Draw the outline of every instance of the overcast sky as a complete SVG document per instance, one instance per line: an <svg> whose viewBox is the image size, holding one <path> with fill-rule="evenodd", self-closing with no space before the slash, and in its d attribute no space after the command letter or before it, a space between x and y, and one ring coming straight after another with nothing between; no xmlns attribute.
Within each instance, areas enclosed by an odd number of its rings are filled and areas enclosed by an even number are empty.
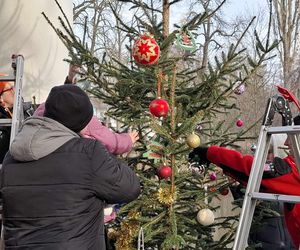
<svg viewBox="0 0 300 250"><path fill-rule="evenodd" d="M266 0L227 0L227 2L222 6L222 10L225 16L229 19L234 19L239 16L246 16L248 17L253 16L257 16L260 12L264 11L268 12L268 1ZM174 23L179 21L182 16L187 12L187 5L188 0L184 0L175 5L177 7L171 7L170 24Z"/></svg>
<svg viewBox="0 0 300 250"><path fill-rule="evenodd" d="M225 4L224 9L228 15L234 17L240 15L245 15L247 14L256 15L260 12L259 11L268 9L267 2L266 0L228 0L228 2L229 3Z"/></svg>

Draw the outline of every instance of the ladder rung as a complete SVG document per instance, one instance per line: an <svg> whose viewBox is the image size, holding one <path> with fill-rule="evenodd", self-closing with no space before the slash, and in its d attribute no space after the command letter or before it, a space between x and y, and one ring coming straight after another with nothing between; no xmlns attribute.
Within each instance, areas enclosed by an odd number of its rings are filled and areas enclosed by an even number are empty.
<svg viewBox="0 0 300 250"><path fill-rule="evenodd" d="M12 119L0 119L0 125L3 126L11 126L12 122Z"/></svg>
<svg viewBox="0 0 300 250"><path fill-rule="evenodd" d="M281 201L291 203L300 203L300 196L289 195L275 194L267 193L253 192L251 196L250 192L249 195L252 199L266 200L271 201Z"/></svg>
<svg viewBox="0 0 300 250"><path fill-rule="evenodd" d="M0 76L0 81L6 81L10 82L11 81L15 81L15 77L13 76Z"/></svg>
<svg viewBox="0 0 300 250"><path fill-rule="evenodd" d="M300 133L300 127L299 125L295 125L293 126L289 126L273 127L267 127L266 129L268 134L276 134L287 133L291 134L296 133L294 134L299 133Z"/></svg>

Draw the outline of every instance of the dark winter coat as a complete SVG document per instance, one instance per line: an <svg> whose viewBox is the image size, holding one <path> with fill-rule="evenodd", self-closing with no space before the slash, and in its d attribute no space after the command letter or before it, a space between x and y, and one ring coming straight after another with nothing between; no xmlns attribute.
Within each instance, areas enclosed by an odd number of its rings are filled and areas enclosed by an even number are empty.
<svg viewBox="0 0 300 250"><path fill-rule="evenodd" d="M261 201L255 210L255 213L260 214L260 209L271 209L277 212L277 215L269 216L263 216L259 221L259 225L251 227L249 236L248 243L255 245L255 249L266 250L295 250L286 227L284 217L281 215L283 210L283 204L278 202L271 202ZM245 188L241 184L237 186L233 186L230 188L232 192L234 199L242 199L244 196L244 192L241 190Z"/></svg>
<svg viewBox="0 0 300 250"><path fill-rule="evenodd" d="M23 250L27 249L60 250L105 250L103 222L103 208L106 203L127 203L137 198L140 192L140 186L138 178L130 168L110 154L100 142L91 139L81 138L75 133L54 120L44 117L31 117L26 120L11 146L10 151L4 159L1 176L3 207L5 249Z"/></svg>
<svg viewBox="0 0 300 250"><path fill-rule="evenodd" d="M9 126L0 126L0 164L2 164L4 158L9 148L10 138L11 131L11 127ZM25 119L33 115L34 111L34 109L30 102L25 102L24 104L23 102L24 119ZM0 119L6 119L10 118L10 117L6 111L0 105Z"/></svg>
<svg viewBox="0 0 300 250"><path fill-rule="evenodd" d="M1 164L9 148L9 145L11 128L7 126L0 126L0 164ZM9 118L8 115L4 109L0 106L0 119L7 119Z"/></svg>
<svg viewBox="0 0 300 250"><path fill-rule="evenodd" d="M291 240L285 224L284 216L276 216L268 218L264 218L260 221L262 225L254 230L250 231L249 239L254 243L260 245L255 249L268 250L295 250L295 249ZM277 210L280 211L278 207Z"/></svg>

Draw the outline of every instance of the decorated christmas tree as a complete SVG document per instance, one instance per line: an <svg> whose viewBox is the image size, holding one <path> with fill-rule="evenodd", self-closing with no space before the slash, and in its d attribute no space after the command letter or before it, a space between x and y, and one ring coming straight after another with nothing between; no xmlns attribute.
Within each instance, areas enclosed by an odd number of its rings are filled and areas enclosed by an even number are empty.
<svg viewBox="0 0 300 250"><path fill-rule="evenodd" d="M60 18L65 30L59 30L47 19L67 47L70 53L70 62L82 66L82 80L89 83L87 90L91 95L102 100L108 107L106 115L119 122L121 129L134 129L139 131L140 140L134 150L124 158L139 175L142 185L142 193L136 201L121 206L117 219L110 227L109 237L115 240L116 248L120 250L135 249L137 245L143 243L146 249L225 249L233 239L235 229L231 224L237 217L214 218L215 207L210 202L214 196L228 194L228 179L217 173L215 166L201 166L188 162L188 154L199 145L211 145L234 146L236 142L245 140L250 126L246 126L242 120L235 119L230 122L226 121L226 114L236 108L235 99L245 91L245 86L252 84L248 80L262 68L276 44L270 43L268 37L264 43L256 36L256 57L251 57L246 48L241 47L241 42L253 20L241 34L237 40L211 55L204 45L209 46L210 36L201 39L201 29L209 26L225 1L213 9L204 9L202 13L194 14L188 21L171 32L169 26L169 8L181 1L161 1L162 6L154 6L153 2L131 0L126 2L130 3L132 8L139 8L143 15L135 15L138 26L129 26L120 19L118 28L128 34L128 53L129 63L113 57L108 60L102 60L91 53L83 42L74 33L68 20ZM213 237L218 227L225 229L226 233L217 241ZM231 131L238 126L238 133ZM145 235L138 240L139 233Z"/></svg>

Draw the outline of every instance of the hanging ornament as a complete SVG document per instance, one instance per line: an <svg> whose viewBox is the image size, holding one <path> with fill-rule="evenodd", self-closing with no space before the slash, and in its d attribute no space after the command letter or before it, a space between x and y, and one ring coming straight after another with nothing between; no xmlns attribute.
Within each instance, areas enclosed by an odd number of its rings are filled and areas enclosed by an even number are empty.
<svg viewBox="0 0 300 250"><path fill-rule="evenodd" d="M169 109L169 105L167 101L165 99L157 98L150 103L149 110L151 114L157 117L163 117L167 116Z"/></svg>
<svg viewBox="0 0 300 250"><path fill-rule="evenodd" d="M148 34L143 34L136 40L133 46L132 53L132 55L136 62L142 65L151 65L155 64L158 60L160 55L160 47L152 36Z"/></svg>
<svg viewBox="0 0 300 250"><path fill-rule="evenodd" d="M203 175L205 173L205 169L206 170L204 165L201 165L197 162L193 162L189 163L189 168L193 174L199 175Z"/></svg>
<svg viewBox="0 0 300 250"><path fill-rule="evenodd" d="M176 39L175 44L180 48L185 50L192 51L196 50L196 43L194 38L192 34L189 30L185 29L187 30L182 30L176 34Z"/></svg>
<svg viewBox="0 0 300 250"><path fill-rule="evenodd" d="M143 157L148 158L146 159L154 160L154 163L159 162L161 162L161 158L163 157L164 151L165 146L162 144L156 141L151 141L150 144L149 144L146 146L147 150L144 154L143 152Z"/></svg>
<svg viewBox="0 0 300 250"><path fill-rule="evenodd" d="M158 170L158 176L162 179L166 179L170 177L171 177L172 173L172 168L166 165L162 165Z"/></svg>
<svg viewBox="0 0 300 250"><path fill-rule="evenodd" d="M197 220L200 224L204 226L208 226L214 223L214 218L215 220L214 214L210 209L206 208L205 209L201 209L197 214Z"/></svg>
<svg viewBox="0 0 300 250"><path fill-rule="evenodd" d="M197 220L200 224L204 226L208 226L214 223L214 218L215 218L213 213L210 209L206 208L205 209L201 209L197 214ZM207 196L208 186L206 185L204 185L204 202L207 206L208 204L208 194Z"/></svg>
<svg viewBox="0 0 300 250"><path fill-rule="evenodd" d="M252 144L250 148L250 149L254 154L255 152L257 148L258 147L254 144Z"/></svg>
<svg viewBox="0 0 300 250"><path fill-rule="evenodd" d="M116 249L135 249L134 247L135 237L138 233L140 228L140 224L139 221L141 216L139 212L132 210L131 210L126 217L120 224L120 226L117 231L113 229L113 231L110 230L108 235L110 239L112 239L116 240L115 247L116 245Z"/></svg>
<svg viewBox="0 0 300 250"><path fill-rule="evenodd" d="M240 119L239 118L236 122L236 126L238 127L242 127L244 124L244 122Z"/></svg>
<svg viewBox="0 0 300 250"><path fill-rule="evenodd" d="M197 135L193 133L189 135L188 135L186 139L186 141L187 145L191 148L196 148L200 146L201 140L200 142L200 137Z"/></svg>
<svg viewBox="0 0 300 250"><path fill-rule="evenodd" d="M222 195L226 196L229 192L229 188L221 188L219 191L221 195Z"/></svg>
<svg viewBox="0 0 300 250"><path fill-rule="evenodd" d="M195 130L195 131L200 132L203 130L203 125L199 123L199 124L196 125Z"/></svg>
<svg viewBox="0 0 300 250"><path fill-rule="evenodd" d="M235 84L234 89L234 93L237 95L242 95L245 91L245 86L242 82L242 84L239 82Z"/></svg>
<svg viewBox="0 0 300 250"><path fill-rule="evenodd" d="M209 177L211 181L213 181L217 179L217 176L215 172L211 172L213 173L210 173Z"/></svg>
<svg viewBox="0 0 300 250"><path fill-rule="evenodd" d="M157 195L157 199L159 202L160 203L165 205L169 205L173 204L176 199L176 191L174 192L172 192L172 188L170 187L161 187L163 188L159 188Z"/></svg>
<svg viewBox="0 0 300 250"><path fill-rule="evenodd" d="M140 250L144 250L145 249L144 242L144 234L143 227L141 227L138 235L138 248L136 249Z"/></svg>

